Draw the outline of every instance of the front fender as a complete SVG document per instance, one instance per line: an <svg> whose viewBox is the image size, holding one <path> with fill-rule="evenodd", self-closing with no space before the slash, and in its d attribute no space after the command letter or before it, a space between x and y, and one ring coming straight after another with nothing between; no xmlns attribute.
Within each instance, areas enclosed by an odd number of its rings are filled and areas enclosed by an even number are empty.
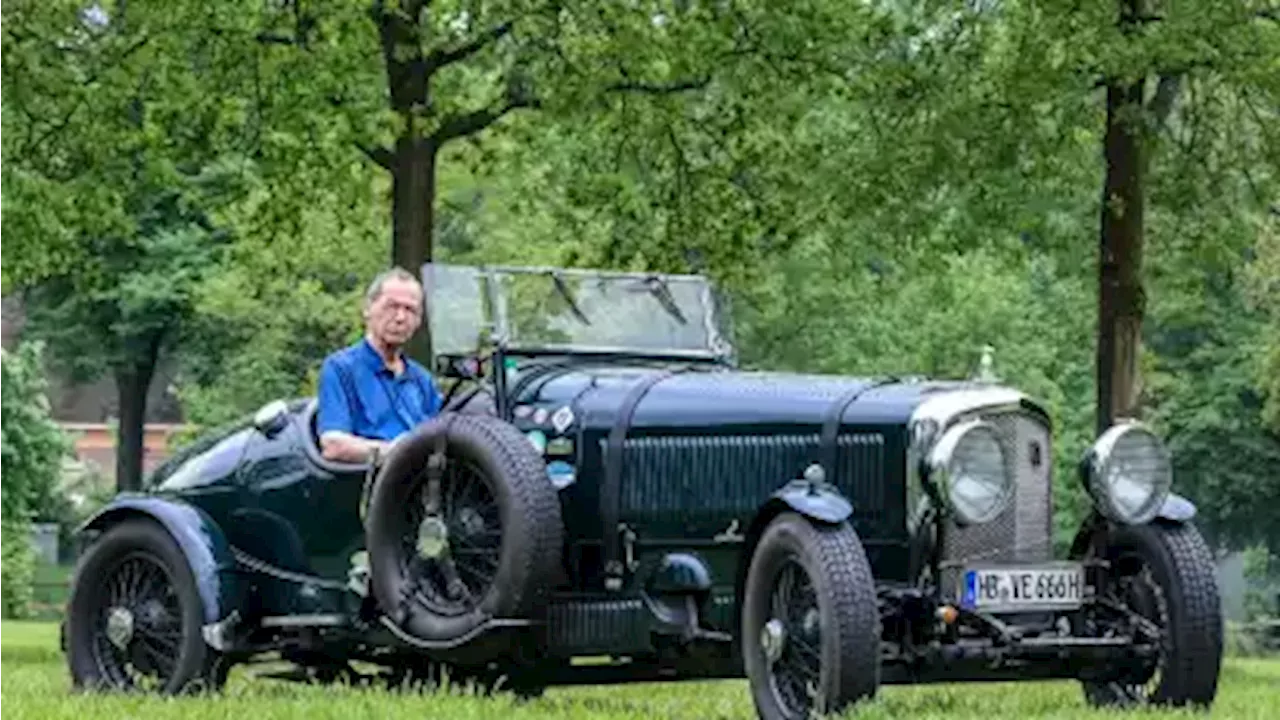
<svg viewBox="0 0 1280 720"><path fill-rule="evenodd" d="M203 606L205 623L209 624L224 619L239 607L239 589L235 573L235 561L224 533L207 513L195 506L180 500L149 495L119 495L77 529L77 534L89 531L105 531L122 520L134 517L149 517L163 526L178 544L195 579L197 590Z"/></svg>
<svg viewBox="0 0 1280 720"><path fill-rule="evenodd" d="M1072 558L1083 557L1097 536L1105 534L1114 523L1103 518L1095 509L1081 526L1073 540L1070 552ZM1175 524L1184 524L1190 522L1197 513L1197 508L1189 499L1171 492L1162 505L1153 522L1162 521Z"/></svg>
<svg viewBox="0 0 1280 720"><path fill-rule="evenodd" d="M1166 498L1156 517L1179 524L1187 523L1197 514L1197 508L1190 500L1171 492Z"/></svg>
<svg viewBox="0 0 1280 720"><path fill-rule="evenodd" d="M780 488L758 509L745 534L741 538L741 549L735 581L736 596L739 600L736 606L735 626L740 619L742 593L748 568L756 546L765 529L774 518L788 510L792 510L814 521L834 525L845 521L854 513L851 503L832 486L822 483L811 483L805 480L793 480Z"/></svg>
<svg viewBox="0 0 1280 720"><path fill-rule="evenodd" d="M773 494L771 500L780 502L808 518L832 524L837 524L846 520L852 515L853 509L851 503L836 490L829 486L811 483L803 480L796 480L787 484Z"/></svg>

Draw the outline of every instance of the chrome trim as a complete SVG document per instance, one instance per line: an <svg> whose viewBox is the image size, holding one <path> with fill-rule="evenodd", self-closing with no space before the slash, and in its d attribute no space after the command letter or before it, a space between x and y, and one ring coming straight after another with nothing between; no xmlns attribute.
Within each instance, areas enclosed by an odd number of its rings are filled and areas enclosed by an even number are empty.
<svg viewBox="0 0 1280 720"><path fill-rule="evenodd" d="M982 524L992 521L1009 507L1014 495L1016 479L1011 473L1006 459L1004 443L1000 442L1000 433L994 425L984 420L972 419L947 429L930 450L927 461L931 480L937 482L937 492L944 501L951 517L961 526ZM957 509L952 494L953 490L949 467L959 444L970 432L985 431L993 437L1000 454L1001 475L1003 484L998 502L984 515L976 517L967 517Z"/></svg>
<svg viewBox="0 0 1280 720"><path fill-rule="evenodd" d="M923 456L950 426L967 416L978 412L987 413L1033 409L1048 418L1048 414L1041 404L1021 391L1003 386L957 383L954 387L938 389L914 410L908 422L910 442Z"/></svg>
<svg viewBox="0 0 1280 720"><path fill-rule="evenodd" d="M202 637L208 646L219 652L226 652L232 645L232 638L234 630L240 619L239 610L233 610L228 616L221 620L202 626Z"/></svg>
<svg viewBox="0 0 1280 720"><path fill-rule="evenodd" d="M1018 390L1002 385L961 381L952 383L937 383L924 391L924 397L909 418L907 425L907 524L913 539L930 530L923 525L927 510L938 503L930 496L934 490L926 463L933 446L951 426L968 419L979 418L987 419L1008 413L1025 415L1043 423L1050 443L1053 438L1051 419L1043 404ZM950 522L951 529L947 537L954 542L958 533L967 531ZM1052 469L1047 472L1047 481L1052 485ZM973 528L989 528L989 524L968 527ZM1050 451L1045 462L1053 462ZM919 572L927 572L928 567L921 567ZM941 535L933 540L941 541Z"/></svg>
<svg viewBox="0 0 1280 720"><path fill-rule="evenodd" d="M1000 409L1018 405L1029 398L1021 392L1000 386L958 384L952 387L938 389L914 410L907 423L908 440L906 444L907 514L909 528L912 533L918 532L928 501L926 494L924 465L934 445L948 427L963 417L982 410Z"/></svg>
<svg viewBox="0 0 1280 720"><path fill-rule="evenodd" d="M305 614L303 615L273 616L263 617L259 624L264 627L334 627L347 625L347 616L340 614Z"/></svg>
<svg viewBox="0 0 1280 720"><path fill-rule="evenodd" d="M931 420L938 423L940 432L961 417L973 412L1020 406L1025 401L1030 403L1030 397L1021 392L1010 388L998 386L982 386L978 387L959 385L954 388L938 392L920 404L911 415L910 425L915 426L925 421Z"/></svg>
<svg viewBox="0 0 1280 720"><path fill-rule="evenodd" d="M1172 460L1167 446L1163 439L1147 424L1131 419L1121 419L1111 426L1100 436L1089 449L1085 465L1086 473L1086 489L1099 512L1109 519L1119 523L1139 525L1148 523L1158 515L1172 491ZM1155 485L1142 513L1131 517L1123 517L1109 496L1107 488L1099 486L1103 476L1112 458L1115 446L1124 436L1135 432L1150 435L1161 455L1167 471Z"/></svg>

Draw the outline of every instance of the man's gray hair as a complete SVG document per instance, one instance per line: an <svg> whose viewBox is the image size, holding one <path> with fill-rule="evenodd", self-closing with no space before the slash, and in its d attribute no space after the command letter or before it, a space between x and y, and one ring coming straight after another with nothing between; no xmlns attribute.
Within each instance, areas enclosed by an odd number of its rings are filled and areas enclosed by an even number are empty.
<svg viewBox="0 0 1280 720"><path fill-rule="evenodd" d="M413 282L421 287L421 282L416 276L403 268L398 266L394 266L377 274L370 283L365 294L364 307L368 308L379 298L387 281L394 280ZM425 303L425 296L423 302Z"/></svg>

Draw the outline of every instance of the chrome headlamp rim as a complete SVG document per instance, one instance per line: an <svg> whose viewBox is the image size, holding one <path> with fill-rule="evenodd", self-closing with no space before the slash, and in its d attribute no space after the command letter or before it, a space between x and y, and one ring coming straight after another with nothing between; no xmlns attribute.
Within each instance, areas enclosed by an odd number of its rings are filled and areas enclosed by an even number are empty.
<svg viewBox="0 0 1280 720"><path fill-rule="evenodd" d="M959 525L978 525L992 521L1008 508L1014 495L1014 480L1005 461L1005 446L995 425L986 420L974 419L954 425L943 432L929 452L927 460L928 482L933 488L937 499L944 504ZM973 432L985 432L990 434L999 448L1002 485L998 499L981 515L973 515L961 510L953 498L954 485L951 470L951 465L956 449L964 438Z"/></svg>
<svg viewBox="0 0 1280 720"><path fill-rule="evenodd" d="M1098 511L1106 518L1115 522L1133 525L1143 525L1154 519L1172 490L1172 465L1168 448L1158 434L1146 424L1134 419L1121 419L1111 426L1098 438L1088 452L1085 465L1085 486ZM1128 514L1118 506L1111 493L1111 487L1106 481L1116 446L1127 436L1135 432L1149 436L1163 464L1163 473L1156 477L1149 497L1139 512Z"/></svg>

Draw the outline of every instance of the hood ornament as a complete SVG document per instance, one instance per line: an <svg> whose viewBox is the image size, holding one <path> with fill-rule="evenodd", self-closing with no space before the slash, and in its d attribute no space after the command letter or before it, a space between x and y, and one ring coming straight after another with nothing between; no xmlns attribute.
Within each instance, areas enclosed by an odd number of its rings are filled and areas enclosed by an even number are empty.
<svg viewBox="0 0 1280 720"><path fill-rule="evenodd" d="M976 382L983 383L999 383L999 378L994 371L994 347L988 344L983 346L978 368L971 379Z"/></svg>

